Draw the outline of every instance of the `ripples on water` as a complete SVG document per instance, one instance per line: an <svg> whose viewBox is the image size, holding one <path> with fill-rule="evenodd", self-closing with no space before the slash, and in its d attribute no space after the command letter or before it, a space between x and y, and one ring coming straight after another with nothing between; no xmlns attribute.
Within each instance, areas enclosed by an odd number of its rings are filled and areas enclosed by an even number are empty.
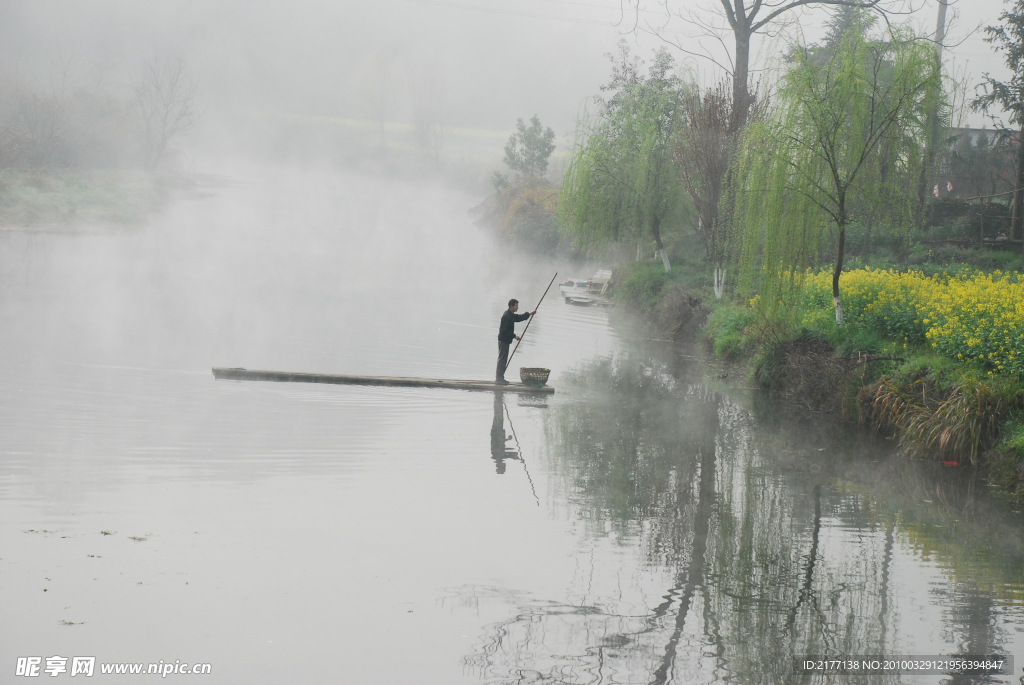
<svg viewBox="0 0 1024 685"><path fill-rule="evenodd" d="M7 234L0 245L4 275L0 413L0 575L7 620L0 638L0 669L24 655L96 655L100 661L200 661L213 663L217 683L376 682L796 682L789 659L796 653L1021 653L1022 546L1018 523L955 472L891 458L883 442L841 430L825 416L786 413L776 402L706 381L704 368L599 310L546 302L513 364L550 366L559 394L544 398L459 391L212 381L209 366L483 379L492 372L497 318L511 295L530 307L558 265L518 258L490 245L464 212L473 200L441 190L343 176L267 173L205 201L184 200L143 230L65 235Z"/></svg>

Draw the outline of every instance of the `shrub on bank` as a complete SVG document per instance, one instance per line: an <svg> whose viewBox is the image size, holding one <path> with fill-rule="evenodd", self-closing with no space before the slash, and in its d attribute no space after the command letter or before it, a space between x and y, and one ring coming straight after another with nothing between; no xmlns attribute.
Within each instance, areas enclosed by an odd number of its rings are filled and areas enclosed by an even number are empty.
<svg viewBox="0 0 1024 685"><path fill-rule="evenodd" d="M661 265L635 264L623 269L617 269L616 274L618 276L615 292L617 298L645 313L652 311L657 305L666 284L669 280L669 276Z"/></svg>
<svg viewBox="0 0 1024 685"><path fill-rule="evenodd" d="M926 357L916 357L876 383L870 391L862 396L867 405L867 412L876 425L895 429L904 448L921 457L931 456L947 460L967 459L973 464L979 463L983 454L993 445L1007 419L1020 409L1022 388L1010 378L984 375L961 367L945 368L942 363L930 367Z"/></svg>
<svg viewBox="0 0 1024 685"><path fill-rule="evenodd" d="M121 171L61 171L39 172L0 170L0 225L32 226L81 222L101 224L112 223L129 224L139 221L161 203L168 185L165 179L141 172Z"/></svg>
<svg viewBox="0 0 1024 685"><path fill-rule="evenodd" d="M546 180L527 177L504 186L494 195L488 198L474 210L481 216L477 223L494 229L503 240L528 252L550 254L561 248L568 249L569 245L561 244L557 217L558 189Z"/></svg>
<svg viewBox="0 0 1024 685"><path fill-rule="evenodd" d="M713 350L717 357L725 359L736 359L753 352L757 346L757 336L754 327L755 316L753 311L747 307L731 305L725 305L717 308L711 315L703 329L704 340Z"/></svg>

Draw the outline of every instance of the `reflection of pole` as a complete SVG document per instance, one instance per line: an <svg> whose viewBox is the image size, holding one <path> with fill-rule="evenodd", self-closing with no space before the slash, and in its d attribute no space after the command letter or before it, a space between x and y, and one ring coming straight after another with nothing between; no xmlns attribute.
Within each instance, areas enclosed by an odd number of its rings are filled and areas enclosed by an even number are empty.
<svg viewBox="0 0 1024 685"><path fill-rule="evenodd" d="M511 354L510 354L505 366L505 370L507 370L509 364L523 338L524 338L534 317L531 316L521 336ZM539 307L558 274L556 272L534 310L535 312Z"/></svg>
<svg viewBox="0 0 1024 685"><path fill-rule="evenodd" d="M517 451L519 455L519 459L522 464L533 494L535 498L538 507L541 506L531 477L528 471L519 441L518 440L511 418L506 405L505 407L504 402L502 399L502 404L517 447Z"/></svg>

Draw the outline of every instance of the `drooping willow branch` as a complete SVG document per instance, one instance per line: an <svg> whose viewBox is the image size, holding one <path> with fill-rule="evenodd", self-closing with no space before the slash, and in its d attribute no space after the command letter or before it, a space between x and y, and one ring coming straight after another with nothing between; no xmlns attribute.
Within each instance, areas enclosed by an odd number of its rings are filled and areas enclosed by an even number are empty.
<svg viewBox="0 0 1024 685"><path fill-rule="evenodd" d="M875 215L874 207L882 205L888 230L899 236L913 226L915 183L924 156L926 111L941 93L941 81L931 47L905 30L891 30L885 37L868 37L866 22L854 22L833 48L798 47L794 64L781 79L773 118L747 128L730 191L730 211L741 270L741 286L751 293L760 292L759 305L766 318L782 325L795 315L806 269L831 262L833 269L833 288L837 324L843 324L839 278L843 265L846 230L859 214ZM836 244L825 246L821 239L834 228ZM828 246L831 258L821 252Z"/></svg>

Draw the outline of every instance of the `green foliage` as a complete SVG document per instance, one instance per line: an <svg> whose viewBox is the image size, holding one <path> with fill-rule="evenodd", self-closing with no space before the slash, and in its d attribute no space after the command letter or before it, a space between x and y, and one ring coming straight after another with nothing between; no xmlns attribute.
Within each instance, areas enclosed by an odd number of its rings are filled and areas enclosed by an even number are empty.
<svg viewBox="0 0 1024 685"><path fill-rule="evenodd" d="M547 181L522 176L514 183L505 179L505 183L496 194L484 201L480 208L482 215L480 222L498 231L500 236L508 242L529 252L550 254L558 248L560 241L557 219L558 191Z"/></svg>
<svg viewBox="0 0 1024 685"><path fill-rule="evenodd" d="M1018 137L1014 206L1011 237L1019 239L1024 231L1024 76L1024 0L1016 0L1009 10L1004 10L999 17L1004 24L986 27L987 41L996 45L998 50L1004 53L1005 63L1012 75L1009 81L999 81L986 72L982 87L984 92L972 102L974 110L982 110L989 114L1001 129L1007 131L1009 127L1004 124L998 114L993 114L992 110L1006 112L1010 123L1016 126Z"/></svg>
<svg viewBox="0 0 1024 685"><path fill-rule="evenodd" d="M820 262L831 229L837 230L833 262L841 272L846 229L855 205L885 206L888 224L896 231L906 231L913 225L914 188L923 157L925 113L936 94L933 49L905 31L893 30L885 41L868 41L862 25L849 28L834 49L797 48L794 64L783 77L778 93L779 108L772 119L748 127L738 163L731 201L741 272L741 286L748 292L759 289L758 307L766 319L791 327L807 268Z"/></svg>
<svg viewBox="0 0 1024 685"><path fill-rule="evenodd" d="M988 469L988 481L996 486L1011 503L1017 506L1024 505L1024 418L1018 413L1001 427L999 444L986 456Z"/></svg>
<svg viewBox="0 0 1024 685"><path fill-rule="evenodd" d="M551 128L544 129L535 114L530 120L530 125L526 126L521 118L517 120L517 132L511 135L504 149L505 153L504 162L511 170L529 178L542 178L546 172L549 158L555 147L554 141L555 135Z"/></svg>
<svg viewBox="0 0 1024 685"><path fill-rule="evenodd" d="M535 185L527 187L512 187L507 192L508 208L503 218L502 227L507 238L513 243L529 251L550 254L559 245L559 234L557 226L557 190L548 185Z"/></svg>
<svg viewBox="0 0 1024 685"><path fill-rule="evenodd" d="M856 5L841 5L834 7L830 17L824 24L827 31L824 41L824 48L829 49L835 49L850 32L862 32L873 27L877 20L876 16L870 14L868 10Z"/></svg>
<svg viewBox="0 0 1024 685"><path fill-rule="evenodd" d="M915 245L909 252L906 265L916 271L920 271L927 275L947 274L952 275L967 275L975 271L1012 271L1020 265L1020 252L997 249L966 249L951 245L935 247L924 245Z"/></svg>
<svg viewBox="0 0 1024 685"><path fill-rule="evenodd" d="M843 271L851 271L868 267L872 269L899 271L909 269L922 272L926 276L944 275L949 276L966 276L979 271L988 273L994 271L1010 272L1020 267L1020 252L1015 249L1002 249L997 247L967 248L952 245L936 247L923 244L914 244L907 252L905 258L900 258L889 249L881 249L873 253L866 259L861 255L846 260Z"/></svg>
<svg viewBox="0 0 1024 685"><path fill-rule="evenodd" d="M718 308L713 312L703 329L702 336L718 358L733 359L752 352L756 346L757 338L754 328L755 318L754 312L747 306L725 305Z"/></svg>
<svg viewBox="0 0 1024 685"><path fill-rule="evenodd" d="M87 171L36 172L0 171L0 224L24 226L79 223L112 223L127 224L139 221L163 201L165 193L158 178L138 172Z"/></svg>
<svg viewBox="0 0 1024 685"><path fill-rule="evenodd" d="M615 294L616 298L644 312L652 311L658 303L668 280L668 275L658 266L634 263L616 270L616 279Z"/></svg>
<svg viewBox="0 0 1024 685"><path fill-rule="evenodd" d="M999 46L996 48L1004 53L1005 62L1011 74L1010 81L999 81L986 72L982 86L984 90L972 103L975 110L988 111L992 108L1006 112L1010 121L1024 131L1024 0L1017 0L1009 10L1004 10L998 17L1003 24L985 28L987 35L986 41Z"/></svg>
<svg viewBox="0 0 1024 685"><path fill-rule="evenodd" d="M499 171L495 170L492 175L491 180L491 184L495 191L496 195L500 195L503 191L509 187L511 182L507 174L504 174Z"/></svg>
<svg viewBox="0 0 1024 685"><path fill-rule="evenodd" d="M646 79L638 73L639 61L629 59L628 49L623 41L620 45L620 64L614 67L612 83L604 88L614 93L608 100L597 100L597 111L591 115L585 114L579 121L569 166L563 180L561 204L562 227L581 250L600 248L614 241L635 244L638 240L652 239L659 250L663 249L662 225L679 206L683 193L672 157L672 147L677 119L681 81L670 73L674 62L666 50L657 51Z"/></svg>
<svg viewBox="0 0 1024 685"><path fill-rule="evenodd" d="M806 337L817 336L826 341L833 347L838 355L846 357L855 357L859 354L886 354L893 345L881 333L869 327L856 325L837 326L834 317L826 315L821 309L813 313L805 313L801 320L801 324L795 332L795 337Z"/></svg>

